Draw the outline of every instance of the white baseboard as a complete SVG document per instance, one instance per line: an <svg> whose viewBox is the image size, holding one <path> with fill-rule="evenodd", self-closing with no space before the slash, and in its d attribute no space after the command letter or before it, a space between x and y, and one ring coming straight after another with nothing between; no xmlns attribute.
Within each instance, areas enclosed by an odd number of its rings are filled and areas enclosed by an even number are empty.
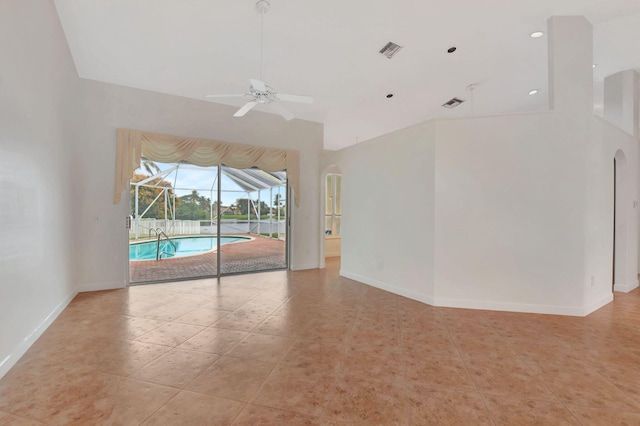
<svg viewBox="0 0 640 426"><path fill-rule="evenodd" d="M432 296L420 293L409 291L400 287L377 280L346 271L341 270L339 275L380 289L424 303L431 305L434 305Z"/></svg>
<svg viewBox="0 0 640 426"><path fill-rule="evenodd" d="M615 284L614 287L614 291L620 292L627 293L639 287L639 285L637 281L635 283L627 284Z"/></svg>
<svg viewBox="0 0 640 426"><path fill-rule="evenodd" d="M16 346L13 351L2 360L0 360L0 379L11 369L33 344L53 322L72 300L77 295L78 291L73 291L57 306L47 316L32 332L23 339L21 343Z"/></svg>
<svg viewBox="0 0 640 426"><path fill-rule="evenodd" d="M341 270L340 275L344 277L412 299L420 302L439 307L500 311L558 315L575 316L585 316L605 305L613 300L613 295L608 295L588 307L574 306L544 305L533 304L484 301L462 299L440 298L428 295L416 293L391 284L345 271Z"/></svg>
<svg viewBox="0 0 640 426"><path fill-rule="evenodd" d="M462 299L436 298L436 302L435 306L456 308L500 311L545 314L573 316L585 316L584 309L579 306L546 305L519 303L486 301Z"/></svg>
<svg viewBox="0 0 640 426"><path fill-rule="evenodd" d="M592 304L588 306L584 307L584 311L583 316L586 316L595 311L599 309L609 303L613 301L613 295L614 294L610 293L601 298L601 299Z"/></svg>
<svg viewBox="0 0 640 426"><path fill-rule="evenodd" d="M126 284L123 282L104 282L102 283L88 283L82 284L78 286L78 291L81 292L97 291L117 289L125 288Z"/></svg>
<svg viewBox="0 0 640 426"><path fill-rule="evenodd" d="M318 269L319 267L318 263L310 263L306 264L299 264L291 265L290 268L291 270L295 271L313 269Z"/></svg>

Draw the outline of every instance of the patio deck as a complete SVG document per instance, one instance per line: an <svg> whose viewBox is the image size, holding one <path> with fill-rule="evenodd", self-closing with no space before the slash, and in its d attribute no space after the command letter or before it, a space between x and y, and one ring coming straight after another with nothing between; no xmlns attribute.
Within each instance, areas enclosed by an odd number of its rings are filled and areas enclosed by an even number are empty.
<svg viewBox="0 0 640 426"><path fill-rule="evenodd" d="M254 238L252 241L232 244L221 245L221 273L226 274L286 268L285 249L285 242L254 235L240 235ZM213 276L217 275L216 251L199 255L174 258L166 258L159 261L152 260L136 261L130 261L130 283L136 283L155 282L160 281L186 279L197 277Z"/></svg>

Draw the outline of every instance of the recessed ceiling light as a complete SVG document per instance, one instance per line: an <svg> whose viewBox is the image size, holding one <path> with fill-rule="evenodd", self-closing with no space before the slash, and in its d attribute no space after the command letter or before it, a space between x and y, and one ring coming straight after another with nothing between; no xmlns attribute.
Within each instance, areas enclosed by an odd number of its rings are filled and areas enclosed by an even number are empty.
<svg viewBox="0 0 640 426"><path fill-rule="evenodd" d="M448 53L452 53L456 51L458 49L454 46L452 47L450 47L447 51Z"/></svg>
<svg viewBox="0 0 640 426"><path fill-rule="evenodd" d="M528 92L529 95L534 95L538 93L538 89L534 89Z"/></svg>
<svg viewBox="0 0 640 426"><path fill-rule="evenodd" d="M392 98L394 96L391 92L390 94L388 94L387 93L386 98Z"/></svg>
<svg viewBox="0 0 640 426"><path fill-rule="evenodd" d="M543 36L544 34L544 33L540 31L536 31L532 33L529 35L533 38L538 38Z"/></svg>
<svg viewBox="0 0 640 426"><path fill-rule="evenodd" d="M597 64L593 64L592 67L592 68L596 68L597 66Z"/></svg>

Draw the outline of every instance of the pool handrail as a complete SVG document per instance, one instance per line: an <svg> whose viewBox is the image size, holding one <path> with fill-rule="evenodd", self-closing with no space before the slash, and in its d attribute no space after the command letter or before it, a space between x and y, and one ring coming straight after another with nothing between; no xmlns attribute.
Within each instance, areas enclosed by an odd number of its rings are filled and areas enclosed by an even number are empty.
<svg viewBox="0 0 640 426"><path fill-rule="evenodd" d="M156 255L156 261L158 261L162 259L162 254L171 254L175 255L177 249L175 245L171 240L167 234L159 228L158 229L157 227L156 232L158 232L157 242ZM165 238L173 248L174 252L173 253L162 251L161 253L160 248L160 244L162 237L163 235Z"/></svg>

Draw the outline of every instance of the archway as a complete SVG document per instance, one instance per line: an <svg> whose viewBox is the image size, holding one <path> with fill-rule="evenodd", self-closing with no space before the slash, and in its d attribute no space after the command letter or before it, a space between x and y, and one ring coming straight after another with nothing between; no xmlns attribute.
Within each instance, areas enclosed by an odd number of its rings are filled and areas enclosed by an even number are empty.
<svg viewBox="0 0 640 426"><path fill-rule="evenodd" d="M320 240L320 263L321 267L325 267L325 259L330 258L335 259L341 257L341 228L342 206L342 173L339 167L333 165L326 168L321 177L321 211L323 236Z"/></svg>

